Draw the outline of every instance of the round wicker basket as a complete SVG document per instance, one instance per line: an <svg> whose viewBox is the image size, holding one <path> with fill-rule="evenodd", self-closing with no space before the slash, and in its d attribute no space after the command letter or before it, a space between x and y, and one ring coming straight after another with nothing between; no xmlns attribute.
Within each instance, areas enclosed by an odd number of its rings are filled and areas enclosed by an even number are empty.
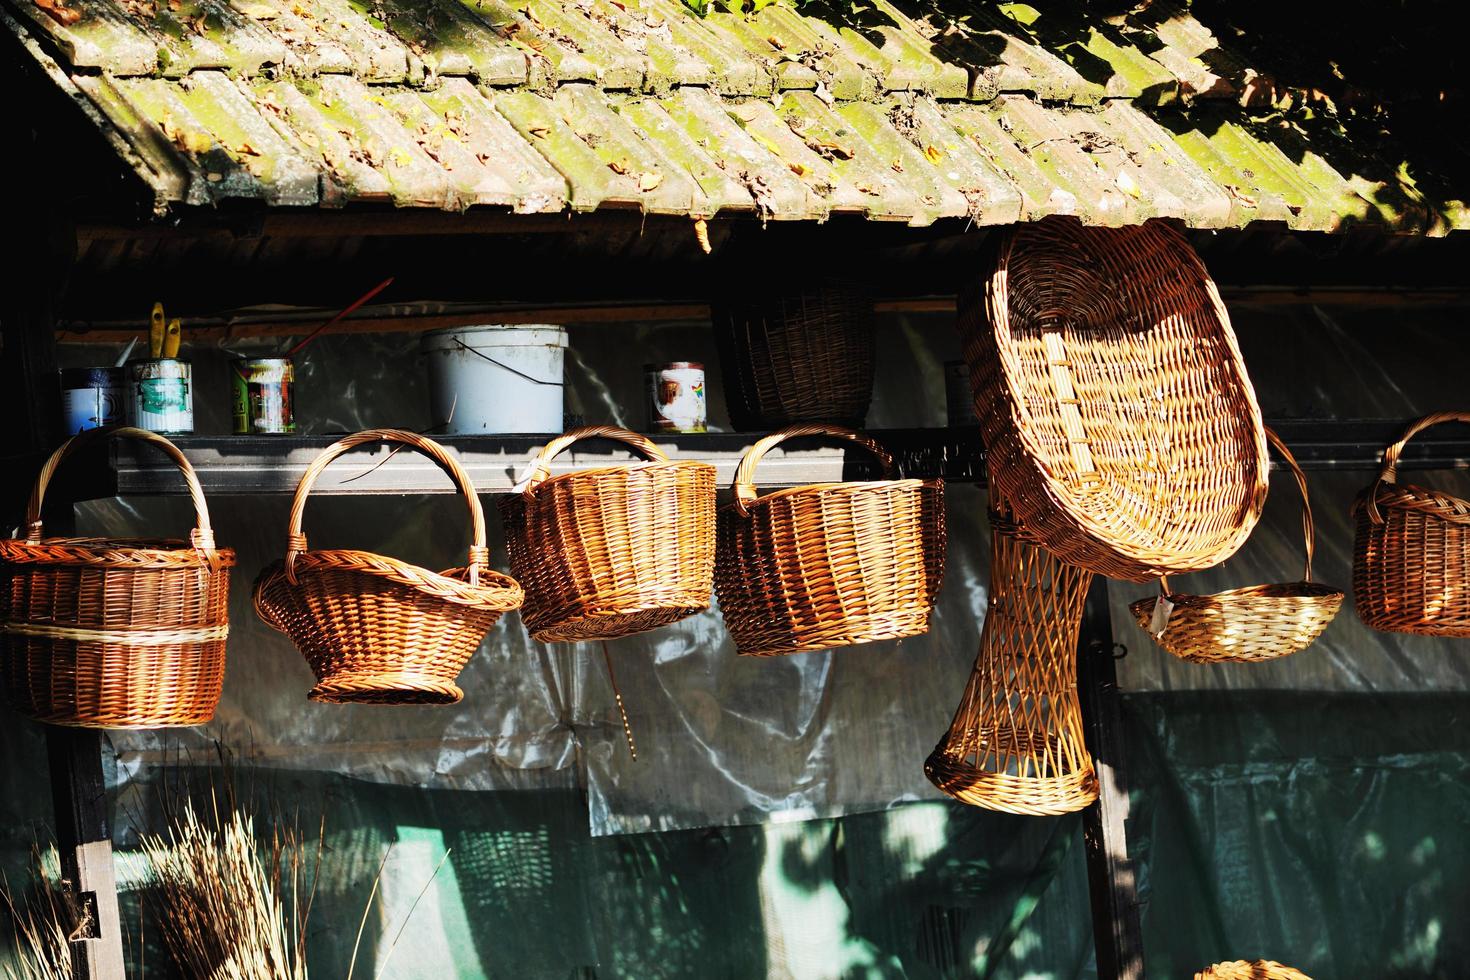
<svg viewBox="0 0 1470 980"><path fill-rule="evenodd" d="M506 612L520 606L524 593L515 579L489 568L483 511L469 475L443 446L414 432L374 428L346 437L326 449L309 465L298 486L291 510L286 557L264 569L255 583L255 610L267 624L289 636L309 663L320 682L307 695L311 700L330 703L443 704L458 702L464 694L454 681L491 627ZM315 481L330 462L354 447L377 442L399 442L429 456L451 476L470 509L473 538L466 566L436 573L394 558L356 550L310 551L301 526L306 502Z"/></svg>
<svg viewBox="0 0 1470 980"><path fill-rule="evenodd" d="M522 619L534 638L546 642L610 639L662 627L708 607L712 596L715 544L716 468L708 462L672 461L646 437L612 426L591 426L573 430L550 442L538 453L522 493L506 495L500 504L512 574L526 590ZM550 478L550 460L579 441L593 438L611 439L632 447L648 462L592 468Z"/></svg>
<svg viewBox="0 0 1470 980"><path fill-rule="evenodd" d="M11 707L39 721L66 726L123 729L202 725L213 717L222 691L228 618L229 569L236 563L234 551L216 547L204 494L192 466L173 442L146 430L126 427L85 431L65 442L44 464L29 499L24 540L0 540L0 692ZM115 436L144 440L165 451L182 473L198 519L188 541L151 539L45 538L41 516L46 489L61 462L80 447Z"/></svg>
<svg viewBox="0 0 1470 980"><path fill-rule="evenodd" d="M1163 648L1183 660L1196 663L1257 662L1278 658L1300 651L1315 641L1336 616L1345 598L1342 590L1312 582L1312 564L1315 548L1315 532L1305 475L1285 444L1268 427L1265 434L1291 470L1302 496L1302 514L1306 560L1303 578L1299 582L1251 586L1208 595L1194 595L1168 591L1167 579L1160 580L1164 596L1173 606L1160 633L1153 630L1153 618L1159 598L1147 597L1129 605L1136 620Z"/></svg>
<svg viewBox="0 0 1470 980"><path fill-rule="evenodd" d="M754 480L757 465L769 450L787 439L819 435L859 445L877 457L886 476L892 476L893 462L888 452L866 435L834 425L793 426L759 440L743 455L734 480L735 501L719 511L717 528L716 589L725 623L742 656L773 656L918 635L928 631L929 613L942 582L945 542L943 483L937 480L899 479L814 484L778 490L757 498Z"/></svg>
<svg viewBox="0 0 1470 980"><path fill-rule="evenodd" d="M1470 422L1470 413L1446 412L1429 415L1411 424L1399 440L1385 449L1379 480L1360 494L1352 507L1355 526L1353 586L1356 609L1364 624L1381 631L1455 637L1470 636L1470 502L1452 495L1395 481L1399 457L1409 440L1431 426L1450 421Z"/></svg>
<svg viewBox="0 0 1470 980"><path fill-rule="evenodd" d="M1312 980L1298 970L1273 961L1265 960L1243 961L1217 963L1195 974L1195 980Z"/></svg>
<svg viewBox="0 0 1470 980"><path fill-rule="evenodd" d="M1073 218L1053 218L1019 226L1004 238L990 279L962 299L959 322L994 486L1014 505L1016 520L1059 558L1100 574L1135 581L1212 567L1235 553L1259 519L1267 488L1267 457L1260 412L1224 307L1203 265L1181 234L1159 221L1131 228L1086 228Z"/></svg>

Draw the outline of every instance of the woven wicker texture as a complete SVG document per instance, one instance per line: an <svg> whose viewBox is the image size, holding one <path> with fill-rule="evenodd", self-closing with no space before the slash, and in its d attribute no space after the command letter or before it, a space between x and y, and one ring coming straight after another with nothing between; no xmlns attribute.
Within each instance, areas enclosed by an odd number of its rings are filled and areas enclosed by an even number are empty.
<svg viewBox="0 0 1470 980"><path fill-rule="evenodd" d="M1207 595L1194 595L1168 591L1167 578L1160 583L1173 607L1162 634L1154 636L1156 642L1181 660L1198 663L1265 661L1298 652L1313 643L1337 614L1345 596L1341 590L1312 582L1312 564L1315 548L1315 532L1305 474L1280 438L1267 427L1267 440L1276 448L1292 472L1302 496L1302 515L1306 560L1301 582L1253 586ZM1132 602L1130 609L1141 627L1150 632L1157 598L1149 597Z"/></svg>
<svg viewBox="0 0 1470 980"><path fill-rule="evenodd" d="M792 437L821 436L852 442L878 457L886 477L893 474L892 456L877 443L857 431L826 425L793 426L759 440L743 456L734 480L735 501L719 511L715 585L725 623L742 656L772 656L917 635L927 632L930 611L942 581L945 541L943 483L937 480L898 479L818 484L780 490L757 498L754 481L757 464L770 449Z"/></svg>
<svg viewBox="0 0 1470 980"><path fill-rule="evenodd" d="M458 702L464 695L454 680L500 615L521 605L524 592L513 578L489 569L484 515L472 482L457 460L436 442L408 431L372 428L337 441L314 460L300 480L292 506L285 559L267 567L256 581L254 597L256 612L270 626L290 636L320 681L309 693L310 700L332 703L443 704ZM309 551L301 526L306 502L315 481L330 462L356 446L381 442L402 443L430 457L451 476L470 509L473 538L466 567L435 573L393 558L355 550Z"/></svg>
<svg viewBox="0 0 1470 980"><path fill-rule="evenodd" d="M537 454L523 492L502 497L500 508L513 575L527 593L521 617L534 638L545 642L610 639L661 627L708 607L711 599L715 544L716 468L708 463L669 460L647 437L608 425L577 428L550 442ZM551 460L578 441L592 438L614 439L631 447L650 462L594 468L548 479Z"/></svg>
<svg viewBox="0 0 1470 980"><path fill-rule="evenodd" d="M1059 218L1019 226L1004 239L990 279L961 300L959 323L993 481L1015 509L1016 520L1062 560L1111 577L1140 581L1159 575L1199 570L1221 563L1243 544L1259 517L1267 491L1267 457L1260 412L1223 305L1203 265L1182 236L1161 222L1126 228L1086 228L1073 219Z"/></svg>
<svg viewBox="0 0 1470 980"><path fill-rule="evenodd" d="M1395 481L1399 457L1409 440L1427 428L1448 421L1470 422L1470 413L1446 412L1427 416L1411 424L1400 439L1385 450L1380 478L1358 496L1353 505L1355 528L1353 587L1357 613L1365 625L1384 631L1443 636L1470 636L1470 502L1455 496Z"/></svg>
<svg viewBox="0 0 1470 980"><path fill-rule="evenodd" d="M0 541L0 642L0 684L6 704L40 721L67 726L131 729L199 725L212 719L223 685L228 624L227 593L234 551L216 548L202 487L184 455L169 440L140 428L91 429L68 440L47 460L38 477L28 505L26 539ZM44 538L41 516L46 489L58 465L79 446L116 435L158 445L182 472L198 519L189 541L144 539Z"/></svg>
<svg viewBox="0 0 1470 980"><path fill-rule="evenodd" d="M1076 655L1082 612L1093 574L1062 562L1025 538L1009 517L992 513L992 548L990 593L977 661L950 728L925 762L925 775L942 791L966 804L1023 815L1053 815L1077 811L1096 799L1098 790L1092 759L1085 746L1077 688Z"/></svg>
<svg viewBox="0 0 1470 980"><path fill-rule="evenodd" d="M857 284L829 279L808 287L755 299L746 297L717 304L712 315L720 353L727 406L735 430L759 431L801 422L825 422L859 428L865 419L872 394L875 365L874 314L871 296Z"/></svg>
<svg viewBox="0 0 1470 980"><path fill-rule="evenodd" d="M1292 968L1276 962L1267 960L1237 961L1217 963L1195 974L1195 980L1312 980L1304 974Z"/></svg>

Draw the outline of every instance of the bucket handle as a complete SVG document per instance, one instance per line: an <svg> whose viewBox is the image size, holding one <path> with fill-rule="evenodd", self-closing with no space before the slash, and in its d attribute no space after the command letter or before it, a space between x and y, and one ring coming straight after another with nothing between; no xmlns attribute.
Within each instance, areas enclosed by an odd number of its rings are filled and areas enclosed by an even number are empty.
<svg viewBox="0 0 1470 980"><path fill-rule="evenodd" d="M1378 488L1384 484L1394 484L1400 455L1407 444L1413 437L1428 428L1449 421L1470 422L1470 413L1465 412L1447 411L1427 415L1410 424L1400 438L1394 443L1386 448L1383 454L1383 464L1378 480L1368 494L1366 505L1366 513L1373 524L1385 523L1377 505Z"/></svg>
<svg viewBox="0 0 1470 980"><path fill-rule="evenodd" d="M293 501L289 521L285 571L286 578L293 585L297 584L295 565L298 557L308 550L307 539L302 529L302 520L307 499L316 480L332 461L352 449L365 444L387 442L403 444L429 457L452 478L469 507L472 524L472 542L468 550L467 570L469 585L478 586L481 572L490 570L484 514L477 492L468 474L458 460L439 443L411 431L392 429L369 429L345 437L327 448L308 466L299 483Z"/></svg>
<svg viewBox="0 0 1470 980"><path fill-rule="evenodd" d="M190 543L202 556L213 570L219 570L220 563L204 494L195 471L182 451L171 440L151 431L129 425L85 430L70 438L54 451L41 469L29 500L26 521L28 544L41 544L44 534L42 512L45 493L56 470L64 459L75 450L96 441L120 437L136 439L156 445L169 456L183 475L196 515L196 527L190 532Z"/></svg>
<svg viewBox="0 0 1470 980"><path fill-rule="evenodd" d="M530 495L551 475L550 464L555 457L575 443L583 439L600 438L616 441L627 445L646 460L652 462L668 462L668 456L645 436L620 427L605 425L595 425L575 428L552 440L539 450L531 462L531 470L526 480L523 495Z"/></svg>
<svg viewBox="0 0 1470 980"><path fill-rule="evenodd" d="M561 386L565 383L561 380L549 381L539 379L498 360L465 343L458 337L451 337L457 349L470 353L490 363L537 385L550 386Z"/></svg>
<svg viewBox="0 0 1470 980"><path fill-rule="evenodd" d="M894 474L894 461L891 453L880 444L862 432L840 426L821 424L803 424L788 427L764 437L752 445L742 457L736 471L733 486L735 496L734 507L743 518L749 515L749 505L756 501L755 476L756 467L769 450L787 439L818 436L854 443L869 451L879 461L885 480Z"/></svg>

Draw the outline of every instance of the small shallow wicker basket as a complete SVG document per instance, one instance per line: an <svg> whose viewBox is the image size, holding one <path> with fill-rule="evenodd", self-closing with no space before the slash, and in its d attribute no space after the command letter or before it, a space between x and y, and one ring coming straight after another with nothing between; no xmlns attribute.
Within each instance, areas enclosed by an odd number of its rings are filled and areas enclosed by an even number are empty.
<svg viewBox="0 0 1470 980"><path fill-rule="evenodd" d="M1015 519L1059 558L1100 574L1135 581L1212 567L1235 553L1259 519L1267 488L1267 457L1260 412L1223 304L1205 268L1183 236L1159 221L1131 228L1092 228L1066 217L1019 226L1004 239L990 279L961 300L959 323L993 483L1015 507Z"/></svg>
<svg viewBox="0 0 1470 980"><path fill-rule="evenodd" d="M1360 494L1353 504L1355 527L1353 586L1357 613L1365 625L1383 631L1442 636L1470 636L1470 501L1437 491L1395 482L1399 457L1409 440L1429 427L1448 421L1470 422L1470 413L1447 412L1429 415L1411 424L1399 440L1385 449L1379 480Z"/></svg>
<svg viewBox="0 0 1470 980"><path fill-rule="evenodd" d="M715 304L712 316L721 359L726 401L733 427L738 431L759 431L801 422L825 422L854 427L863 425L872 396L875 368L874 311L872 297L858 284L837 280L823 280L814 285L761 298L748 295Z"/></svg>
<svg viewBox="0 0 1470 980"><path fill-rule="evenodd" d="M844 440L869 450L880 462L886 477L893 473L892 455L865 434L835 426L801 424L759 439L743 456L734 479L735 502L720 509L715 581L722 615L741 656L772 656L917 635L927 632L930 611L942 582L945 536L942 481L909 479L812 484L756 496L754 472L767 451L788 439L815 435Z"/></svg>
<svg viewBox="0 0 1470 980"><path fill-rule="evenodd" d="M1241 960L1215 964L1195 974L1195 980L1312 980L1298 970L1273 961L1265 960L1245 961Z"/></svg>
<svg viewBox="0 0 1470 980"><path fill-rule="evenodd" d="M500 504L512 574L527 592L521 618L535 639L548 642L610 639L662 627L708 607L711 599L715 544L716 468L708 462L672 461L645 436L612 426L591 426L573 430L547 444L536 457L522 493L505 496ZM593 468L550 478L550 461L577 441L591 438L612 439L630 446L648 462Z"/></svg>
<svg viewBox="0 0 1470 980"><path fill-rule="evenodd" d="M461 465L438 443L408 431L373 428L347 437L324 450L308 467L297 488L291 512L285 559L268 566L255 582L255 610L267 624L289 636L309 663L320 682L307 695L311 700L330 703L443 704L458 702L464 694L454 681L487 632L504 613L520 606L524 593L514 579L489 568L484 515L473 484ZM429 456L452 477L471 510L472 537L467 566L436 573L390 557L354 550L308 551L302 523L306 501L317 478L330 462L354 447L377 442L400 442Z"/></svg>
<svg viewBox="0 0 1470 980"><path fill-rule="evenodd" d="M42 722L77 727L142 729L204 724L212 718L220 697L225 669L229 568L236 562L233 550L216 548L203 491L183 452L162 436L137 428L91 429L65 442L42 467L29 502L25 540L0 540L0 572L3 576L0 675L4 699L13 708ZM166 452L183 474L198 519L189 541L150 539L44 538L41 516L45 491L58 465L78 447L114 435L148 441Z"/></svg>
<svg viewBox="0 0 1470 980"><path fill-rule="evenodd" d="M1152 634L1152 618L1158 598L1150 597L1135 601L1129 607L1140 626L1150 633L1163 648L1182 660L1197 663L1265 661L1298 652L1313 643L1337 615L1344 599L1342 590L1312 582L1312 563L1315 547L1315 533L1305 475L1281 439L1268 428L1265 435L1290 468L1302 495L1306 561L1303 579L1299 582L1252 586L1203 596L1169 592L1167 579L1160 580L1165 597L1174 605L1161 634Z"/></svg>
<svg viewBox="0 0 1470 980"><path fill-rule="evenodd" d="M966 804L1023 815L1054 815L1080 810L1097 798L1098 789L1093 760L1086 748L1077 688L1077 649L1081 620L1092 573L1062 562L1029 540L1007 516L993 512L990 592L977 661L951 726L925 762L925 774L938 789Z"/></svg>

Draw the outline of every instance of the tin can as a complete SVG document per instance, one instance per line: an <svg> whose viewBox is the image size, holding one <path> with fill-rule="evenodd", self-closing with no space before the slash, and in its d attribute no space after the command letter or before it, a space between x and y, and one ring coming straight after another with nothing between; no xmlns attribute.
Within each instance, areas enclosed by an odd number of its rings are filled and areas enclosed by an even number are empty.
<svg viewBox="0 0 1470 980"><path fill-rule="evenodd" d="M235 434L289 434L295 432L293 409L294 365L287 357L238 358L232 362L233 410L233 430Z"/></svg>
<svg viewBox="0 0 1470 980"><path fill-rule="evenodd" d="M191 366L189 362L171 358L161 358L134 362L130 365L134 424L142 428L162 433L184 434L193 433L193 399Z"/></svg>
<svg viewBox="0 0 1470 980"><path fill-rule="evenodd" d="M945 362L945 385L947 425L952 426L972 426L978 424L978 418L975 412L974 398L970 383L968 367L965 361L960 360Z"/></svg>
<svg viewBox="0 0 1470 980"><path fill-rule="evenodd" d="M73 435L84 430L126 423L127 419L127 394L126 373L124 369L113 367L66 368L60 371L63 415L66 434Z"/></svg>
<svg viewBox="0 0 1470 980"><path fill-rule="evenodd" d="M657 365L645 365L645 374L649 395L649 431L660 432L701 433L706 432L706 396L704 367L701 363L680 361Z"/></svg>

